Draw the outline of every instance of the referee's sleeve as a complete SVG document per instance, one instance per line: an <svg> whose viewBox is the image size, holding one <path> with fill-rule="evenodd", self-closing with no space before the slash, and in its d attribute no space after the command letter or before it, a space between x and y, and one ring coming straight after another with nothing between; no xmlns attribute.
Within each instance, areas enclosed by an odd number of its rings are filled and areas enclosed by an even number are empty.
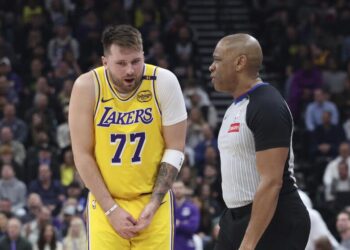
<svg viewBox="0 0 350 250"><path fill-rule="evenodd" d="M288 106L282 97L276 89L271 87L258 89L253 94L255 98L251 98L247 108L247 112L246 121L248 126L254 135L255 147L256 151L260 151L272 148L283 147L290 147L291 136L292 132L292 118Z"/></svg>

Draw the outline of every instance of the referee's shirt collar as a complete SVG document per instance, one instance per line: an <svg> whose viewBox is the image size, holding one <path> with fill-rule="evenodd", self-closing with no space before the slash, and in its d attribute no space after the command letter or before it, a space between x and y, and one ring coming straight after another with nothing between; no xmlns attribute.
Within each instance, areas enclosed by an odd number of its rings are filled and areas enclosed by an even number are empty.
<svg viewBox="0 0 350 250"><path fill-rule="evenodd" d="M268 83L263 82L259 82L261 83L258 83L255 85L249 90L245 93L241 95L234 100L234 104L236 104L243 100L244 99L251 93L256 89L259 87L266 85L268 85Z"/></svg>

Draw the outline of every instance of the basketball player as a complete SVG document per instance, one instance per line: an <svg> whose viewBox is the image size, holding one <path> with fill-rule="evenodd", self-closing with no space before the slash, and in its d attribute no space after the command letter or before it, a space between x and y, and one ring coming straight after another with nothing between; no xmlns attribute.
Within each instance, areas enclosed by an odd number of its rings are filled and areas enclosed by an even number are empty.
<svg viewBox="0 0 350 250"><path fill-rule="evenodd" d="M293 175L293 158L292 142L293 120L289 109L285 101L276 89L267 83L263 82L259 76L259 72L262 62L262 50L257 40L248 34L237 34L224 37L217 45L213 54L213 62L210 67L212 82L217 91L229 93L234 97L234 101L228 109L223 119L218 138L221 162L223 197L227 207L220 221L220 231L215 250L254 250L304 250L307 242L310 228L310 221L308 213L299 196Z"/></svg>
<svg viewBox="0 0 350 250"><path fill-rule="evenodd" d="M144 56L140 31L128 25L106 27L102 36L104 54L102 58L103 66L81 75L75 82L70 102L69 119L75 163L83 180L90 191L88 206L88 225L89 249L143 250L160 249L173 249L173 201L169 190L183 162L187 115L181 88L175 75L168 70L144 63Z"/></svg>

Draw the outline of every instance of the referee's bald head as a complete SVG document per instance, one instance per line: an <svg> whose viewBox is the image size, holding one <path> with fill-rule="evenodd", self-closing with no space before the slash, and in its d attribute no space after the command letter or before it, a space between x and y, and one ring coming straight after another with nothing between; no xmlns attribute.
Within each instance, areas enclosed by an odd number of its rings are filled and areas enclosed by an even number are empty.
<svg viewBox="0 0 350 250"><path fill-rule="evenodd" d="M263 56L262 50L260 45L256 38L248 34L242 33L235 34L226 36L220 40L221 45L225 48L226 53L230 53L233 56L239 56L241 55L246 57L246 61L245 70L249 73L254 75L258 74L262 64Z"/></svg>

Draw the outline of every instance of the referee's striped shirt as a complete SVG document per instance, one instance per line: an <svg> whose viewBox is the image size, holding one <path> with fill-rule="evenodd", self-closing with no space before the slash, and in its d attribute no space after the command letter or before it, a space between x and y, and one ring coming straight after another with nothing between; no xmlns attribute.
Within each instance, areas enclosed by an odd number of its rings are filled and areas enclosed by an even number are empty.
<svg viewBox="0 0 350 250"><path fill-rule="evenodd" d="M223 196L225 202L228 208L240 207L248 204L252 202L259 183L259 176L256 164L256 151L279 147L289 147L290 149L285 165L283 176L283 185L281 190L281 194L297 189L293 175L294 157L292 147L293 120L289 108L280 93L273 87L266 83L259 83L246 93L235 100L226 112L219 132L218 143L220 152Z"/></svg>

